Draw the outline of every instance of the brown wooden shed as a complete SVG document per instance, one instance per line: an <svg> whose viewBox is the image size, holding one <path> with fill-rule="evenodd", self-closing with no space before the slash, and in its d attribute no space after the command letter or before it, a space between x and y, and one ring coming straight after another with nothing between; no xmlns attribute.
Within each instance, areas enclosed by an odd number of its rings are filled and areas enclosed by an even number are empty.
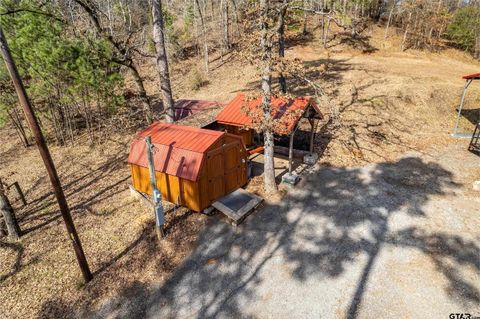
<svg viewBox="0 0 480 319"><path fill-rule="evenodd" d="M184 206L194 211L199 212L208 207L214 202L225 195L245 185L248 179L247 152L240 137L228 133L166 123L157 122L138 134L132 143L128 160L131 170L133 187L140 192L151 194L150 176L149 175L145 137L149 135L155 148L154 159L157 181L157 185L161 192L164 200Z"/></svg>

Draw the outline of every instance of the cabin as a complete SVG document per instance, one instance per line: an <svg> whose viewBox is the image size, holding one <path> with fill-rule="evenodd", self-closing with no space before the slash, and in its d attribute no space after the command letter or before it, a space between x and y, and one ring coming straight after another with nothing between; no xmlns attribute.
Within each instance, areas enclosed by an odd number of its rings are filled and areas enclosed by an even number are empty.
<svg viewBox="0 0 480 319"><path fill-rule="evenodd" d="M193 211L200 212L222 197L245 185L248 180L248 155L245 147L240 137L229 133L167 123L157 122L140 132L133 141L128 159L132 177L132 185L137 191L148 194L152 193L148 166L147 151L145 137L150 136L154 147L154 163L158 187L164 200L186 207Z"/></svg>

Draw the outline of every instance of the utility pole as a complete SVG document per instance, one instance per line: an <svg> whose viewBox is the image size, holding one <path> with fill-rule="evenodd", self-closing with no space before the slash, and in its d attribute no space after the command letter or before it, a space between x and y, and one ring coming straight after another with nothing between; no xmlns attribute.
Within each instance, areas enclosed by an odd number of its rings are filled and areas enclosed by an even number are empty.
<svg viewBox="0 0 480 319"><path fill-rule="evenodd" d="M88 265L80 240L76 231L64 193L56 170L48 148L29 100L24 86L10 52L6 39L0 25L0 51L12 80L20 103L24 111L28 123L34 137L47 171L67 230L68 236L72 243L77 259L79 265L83 275L85 282L89 282L93 277Z"/></svg>
<svg viewBox="0 0 480 319"><path fill-rule="evenodd" d="M147 136L145 139L147 148L147 155L150 177L152 192L153 201L154 207L154 211L156 223L156 231L158 239L165 237L164 228L164 213L162 203L161 194L157 186L156 179L156 174L154 164L154 158L153 154L154 152L154 148L151 142L151 137Z"/></svg>

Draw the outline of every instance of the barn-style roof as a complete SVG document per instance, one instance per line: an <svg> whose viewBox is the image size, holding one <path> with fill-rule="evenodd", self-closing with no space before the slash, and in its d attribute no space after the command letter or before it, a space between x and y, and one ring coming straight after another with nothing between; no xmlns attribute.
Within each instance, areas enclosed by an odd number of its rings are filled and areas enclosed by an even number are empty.
<svg viewBox="0 0 480 319"><path fill-rule="evenodd" d="M290 100L280 97L272 97L271 102L272 117L278 120L278 126L285 128L281 130L288 134L292 131L304 112L311 105L320 116L322 114L318 107L311 97L298 97ZM239 93L232 101L228 103L222 111L217 115L216 120L222 124L245 127L252 127L252 120L250 116L246 114L245 109L254 111L260 111L262 107L262 98L255 99L248 102L248 109L245 102L246 96L244 93Z"/></svg>
<svg viewBox="0 0 480 319"><path fill-rule="evenodd" d="M148 167L145 137L149 135L155 148L154 157L154 163L156 171L164 173L193 181L197 180L201 167L205 152L225 134L224 132L215 131L184 126L167 123L156 122L138 134L132 143L130 153L128 159L128 163L144 167Z"/></svg>

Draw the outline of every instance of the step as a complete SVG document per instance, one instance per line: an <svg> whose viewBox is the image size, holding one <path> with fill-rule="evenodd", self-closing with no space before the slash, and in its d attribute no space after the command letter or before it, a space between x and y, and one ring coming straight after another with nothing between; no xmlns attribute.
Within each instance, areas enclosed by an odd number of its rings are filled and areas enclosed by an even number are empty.
<svg viewBox="0 0 480 319"><path fill-rule="evenodd" d="M229 194L221 198L212 204L212 206L224 214L230 219L234 225L239 225L263 200L262 198L245 190L240 188Z"/></svg>

